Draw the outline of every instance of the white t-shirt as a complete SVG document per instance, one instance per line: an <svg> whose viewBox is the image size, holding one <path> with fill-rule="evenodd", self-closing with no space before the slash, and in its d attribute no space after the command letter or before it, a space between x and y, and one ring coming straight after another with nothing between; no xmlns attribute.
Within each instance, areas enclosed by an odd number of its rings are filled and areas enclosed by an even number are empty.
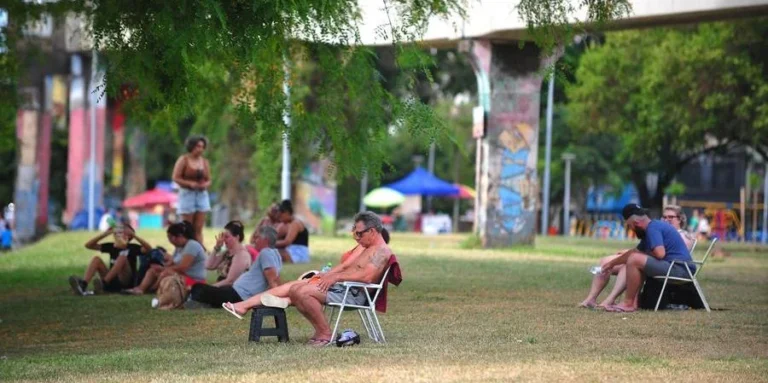
<svg viewBox="0 0 768 383"><path fill-rule="evenodd" d="M173 258L174 264L180 264L185 255L193 256L194 260L186 272L186 275L197 280L206 280L206 273L205 264L207 256L203 247L197 241L190 239L183 248L176 248Z"/></svg>
<svg viewBox="0 0 768 383"><path fill-rule="evenodd" d="M701 217L698 224L697 232L702 233L709 233L711 229L707 218L703 217Z"/></svg>

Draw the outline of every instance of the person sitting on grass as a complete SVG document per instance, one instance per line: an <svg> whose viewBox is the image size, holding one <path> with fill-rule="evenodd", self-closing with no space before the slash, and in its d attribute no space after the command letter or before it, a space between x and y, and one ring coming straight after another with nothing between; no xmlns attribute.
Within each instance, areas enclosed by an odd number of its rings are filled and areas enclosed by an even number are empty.
<svg viewBox="0 0 768 383"><path fill-rule="evenodd" d="M88 241L85 245L87 249L109 254L109 266L108 268L100 256L93 257L85 272L83 278L74 275L69 277L69 283L75 295L86 295L87 287L94 276L98 273L99 277L93 282L94 294L100 294L104 292L119 292L123 289L135 287L137 272L137 257L149 251L152 247L149 243L137 235L129 224L124 223L116 234L112 227ZM114 234L114 242L98 243L102 240ZM134 239L138 243L129 243Z"/></svg>
<svg viewBox="0 0 768 383"><path fill-rule="evenodd" d="M214 308L223 307L224 302L238 302L263 292L268 289L274 289L280 285L280 272L282 268L281 258L275 247L277 239L277 233L274 228L267 226L261 228L257 240L256 247L259 251L259 255L256 261L247 272L241 275L231 286L227 285L220 286L201 284L196 284L191 288L190 301L184 306L188 308L198 307L197 302Z"/></svg>
<svg viewBox="0 0 768 383"><path fill-rule="evenodd" d="M283 200L279 206L280 218L283 227L277 229L280 234L285 229L285 235L278 240L277 247L284 263L306 263L310 261L309 244L309 232L303 222L295 218L291 200Z"/></svg>
<svg viewBox="0 0 768 383"><path fill-rule="evenodd" d="M167 230L167 238L175 248L173 256L166 255L165 265L152 265L139 286L128 290L123 290L125 294L139 295L156 291L163 278L176 274L181 274L187 288L197 283L205 283L206 273L205 267L206 257L205 249L195 239L195 231L191 223L184 221L169 226Z"/></svg>
<svg viewBox="0 0 768 383"><path fill-rule="evenodd" d="M270 307L285 308L291 305L291 301L289 295L290 288L296 284L307 283L309 278L315 275L305 273L306 277L296 281L287 282L260 294L257 294L241 302L227 302L222 306L229 312L241 319L249 310L255 307ZM344 253L339 264L327 272L337 273L346 270L349 266L353 264L353 260L366 249L359 244L352 249ZM390 237L388 231L382 227L381 235L387 245L390 241ZM355 236L356 242L359 238Z"/></svg>
<svg viewBox="0 0 768 383"><path fill-rule="evenodd" d="M631 249L620 256L606 263L603 273L607 275L614 266L625 264L626 278L626 291L623 304L606 307L606 311L615 312L635 312L638 307L638 294L645 277L663 276L667 274L672 261L692 262L691 255L683 239L675 227L666 222L650 219L646 210L636 204L629 204L624 207L622 214L627 223L638 235L641 240L636 249ZM669 272L669 276L680 277L688 277L686 267L676 263ZM691 271L695 271L695 265L690 264Z"/></svg>
<svg viewBox="0 0 768 383"><path fill-rule="evenodd" d="M276 229L276 231L281 224L280 219L280 215L279 206L276 204L272 204L268 209L265 217L263 217L256 227L251 236L249 240L250 244L255 247L256 242L258 238L261 228L268 226ZM278 238L280 238L280 234L278 230Z"/></svg>
<svg viewBox="0 0 768 383"><path fill-rule="evenodd" d="M610 306L614 306L616 299L626 290L626 280L625 265L621 264L613 267L610 273L599 273L593 277L592 285L588 297L578 306L588 308L592 308L605 309ZM694 242L693 238L684 230L686 218L680 207L673 205L669 205L662 211L662 220L670 224L677 230L684 242L686 247L690 252L693 246ZM609 295L598 305L595 300L606 286L610 278L610 275L617 275L613 288ZM605 257L600 260L601 267L605 270L605 265L609 262L617 258L630 249L624 249L611 256Z"/></svg>
<svg viewBox="0 0 768 383"><path fill-rule="evenodd" d="M206 262L206 269L211 270L217 270L219 274L217 282L212 285L217 287L226 286L230 286L251 266L251 256L242 243L244 236L244 225L239 221L231 221L225 225L224 231L216 236L216 244L213 249ZM222 248L226 244L226 249Z"/></svg>

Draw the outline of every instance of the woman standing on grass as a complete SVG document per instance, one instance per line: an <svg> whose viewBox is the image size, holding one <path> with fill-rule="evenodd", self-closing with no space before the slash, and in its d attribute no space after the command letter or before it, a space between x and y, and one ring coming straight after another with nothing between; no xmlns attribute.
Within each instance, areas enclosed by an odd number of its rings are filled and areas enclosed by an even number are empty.
<svg viewBox="0 0 768 383"><path fill-rule="evenodd" d="M186 142L187 153L180 156L176 162L173 170L172 179L180 186L177 211L183 220L192 223L194 230L194 239L200 244L204 244L202 231L206 220L206 215L210 210L210 203L208 189L211 184L211 177L209 163L203 156L208 144L207 138L200 136L190 136Z"/></svg>

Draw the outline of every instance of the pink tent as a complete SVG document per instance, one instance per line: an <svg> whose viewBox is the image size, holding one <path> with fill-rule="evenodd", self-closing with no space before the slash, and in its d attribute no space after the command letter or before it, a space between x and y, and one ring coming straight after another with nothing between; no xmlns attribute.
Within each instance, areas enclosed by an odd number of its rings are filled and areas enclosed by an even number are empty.
<svg viewBox="0 0 768 383"><path fill-rule="evenodd" d="M157 205L171 205L175 204L177 200L177 196L175 193L159 189L150 190L138 195L128 198L123 201L123 207L130 208L148 208Z"/></svg>

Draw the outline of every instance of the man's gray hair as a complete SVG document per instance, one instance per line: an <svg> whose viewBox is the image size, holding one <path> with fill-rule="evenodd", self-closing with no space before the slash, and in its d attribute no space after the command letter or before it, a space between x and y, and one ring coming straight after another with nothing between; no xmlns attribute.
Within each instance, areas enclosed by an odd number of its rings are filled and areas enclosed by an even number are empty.
<svg viewBox="0 0 768 383"><path fill-rule="evenodd" d="M275 248L277 240L277 233L276 229L270 226L265 226L259 229L259 236L267 239L269 248Z"/></svg>
<svg viewBox="0 0 768 383"><path fill-rule="evenodd" d="M364 224L366 229L372 228L381 233L383 229L383 224L381 218L376 214L370 211L358 212L354 217L354 223L361 222Z"/></svg>

